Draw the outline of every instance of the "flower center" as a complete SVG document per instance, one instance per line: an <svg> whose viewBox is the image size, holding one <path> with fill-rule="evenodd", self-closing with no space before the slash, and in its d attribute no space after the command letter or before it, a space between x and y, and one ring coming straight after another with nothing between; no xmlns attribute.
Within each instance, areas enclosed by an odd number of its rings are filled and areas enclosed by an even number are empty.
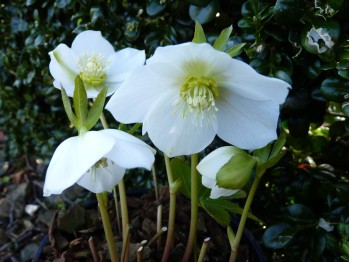
<svg viewBox="0 0 350 262"><path fill-rule="evenodd" d="M197 112L196 122L196 126L198 123L198 119L202 125L202 121L205 117L207 111L211 117L215 117L213 110L218 111L214 101L219 97L219 94L217 84L215 80L211 78L202 76L200 77L188 76L184 82L180 92L180 100L186 103L184 110L181 116L184 117L190 112ZM207 122L210 122L210 119L206 119Z"/></svg>
<svg viewBox="0 0 350 262"><path fill-rule="evenodd" d="M86 53L84 53L78 58L77 63L78 67L79 66L81 70L79 74L82 80L87 86L88 89L90 87L95 88L100 86L105 82L106 78L106 69L109 65L110 61L101 54L95 53L90 54Z"/></svg>

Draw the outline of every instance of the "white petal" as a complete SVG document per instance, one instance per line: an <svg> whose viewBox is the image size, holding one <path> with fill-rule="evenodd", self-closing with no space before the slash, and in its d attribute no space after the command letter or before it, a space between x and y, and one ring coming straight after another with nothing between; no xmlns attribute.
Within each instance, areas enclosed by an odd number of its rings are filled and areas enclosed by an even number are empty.
<svg viewBox="0 0 350 262"><path fill-rule="evenodd" d="M114 49L112 45L104 38L103 38L101 33L102 32L98 31L87 30L77 35L72 44L72 49L79 57L82 53L87 52L92 52L101 54L106 57L108 57L112 54L114 53Z"/></svg>
<svg viewBox="0 0 350 262"><path fill-rule="evenodd" d="M277 135L276 131L279 113L279 104L274 101L261 101L251 100L229 92L225 92L218 101L217 105L218 109L217 116L219 125L217 134L220 138L229 143L243 149L247 149L251 150L263 147L270 142L276 139Z"/></svg>
<svg viewBox="0 0 350 262"><path fill-rule="evenodd" d="M210 198L215 199L220 198L218 197L228 196L232 195L238 191L239 190L232 190L228 189L220 188L217 186L215 186L211 191Z"/></svg>
<svg viewBox="0 0 350 262"><path fill-rule="evenodd" d="M106 156L108 158L114 161L118 165L124 168L134 168L138 167L143 168L150 170L152 166L155 159L154 155L156 151L148 145L139 139L133 136L119 130L106 129L99 131L105 134L111 136L115 141L114 145L112 149Z"/></svg>
<svg viewBox="0 0 350 262"><path fill-rule="evenodd" d="M52 158L47 171L44 187L44 196L48 196L52 194L59 194L64 190L72 185L92 166L111 150L114 144L114 139L111 140L110 137L96 131L90 131L81 136L73 137L66 140L58 146Z"/></svg>
<svg viewBox="0 0 350 262"><path fill-rule="evenodd" d="M234 92L243 97L255 100L272 100L279 104L283 103L289 91L290 85L287 83L279 79L264 76L256 72L252 67L245 63L241 61L235 59L231 59L231 63L224 68L223 67L222 73L223 77L221 81L218 81L218 85L224 87L232 89Z"/></svg>
<svg viewBox="0 0 350 262"><path fill-rule="evenodd" d="M121 181L125 173L125 169L119 166L115 163L108 159L107 161L108 165L107 167L99 167L94 170L94 168L88 170L76 183L94 193L111 192L116 185Z"/></svg>
<svg viewBox="0 0 350 262"><path fill-rule="evenodd" d="M225 146L217 149L212 152L202 159L198 165L196 167L198 171L203 177L207 177L212 180L216 181L216 175L220 168L229 161L234 154L235 152L235 148L231 146Z"/></svg>
<svg viewBox="0 0 350 262"><path fill-rule="evenodd" d="M115 53L109 57L110 64L106 72L107 76L106 82L121 82L125 80L130 74L133 70L140 66L144 65L145 61L145 50L139 50L132 48L125 48Z"/></svg>
<svg viewBox="0 0 350 262"><path fill-rule="evenodd" d="M144 118L147 113L154 105L156 101L164 95L170 89L174 88L174 85L172 81L176 81L176 79L168 79L156 74L151 69L154 67L147 66L143 66L136 69L116 91L110 99L105 108L110 111L116 120L123 123L130 123L143 122ZM169 70L171 70L171 66L168 66Z"/></svg>
<svg viewBox="0 0 350 262"><path fill-rule="evenodd" d="M206 43L200 44L190 42L188 43L162 47L157 48L154 54L151 58L147 60L147 64L162 63L170 63L180 71L184 72L187 76L190 75L198 77L205 76L214 78L221 74L221 70L229 65L231 61L231 57L227 54L223 52L218 51L210 45Z"/></svg>
<svg viewBox="0 0 350 262"><path fill-rule="evenodd" d="M79 74L79 69L75 63L76 57L72 50L65 45L61 44L54 49L54 50L49 53L51 60L49 65L49 69L51 74L55 80L54 85L56 88L61 89L61 85L63 86L69 96L72 96L74 91L74 85L75 77Z"/></svg>
<svg viewBox="0 0 350 262"><path fill-rule="evenodd" d="M190 155L201 151L213 141L217 128L217 123L214 118L209 126L204 123L201 127L193 118L197 117L193 114L188 114L188 116L184 118L180 117L181 111L175 111L179 109L179 105L176 105L176 101L179 94L177 90L169 92L156 102L145 119L143 127L143 132L147 132L154 145L164 152L167 156L171 157L183 155Z"/></svg>

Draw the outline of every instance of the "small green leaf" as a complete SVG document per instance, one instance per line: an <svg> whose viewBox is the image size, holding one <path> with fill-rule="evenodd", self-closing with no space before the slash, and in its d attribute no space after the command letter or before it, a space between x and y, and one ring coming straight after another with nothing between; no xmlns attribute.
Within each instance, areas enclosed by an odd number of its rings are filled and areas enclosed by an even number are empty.
<svg viewBox="0 0 350 262"><path fill-rule="evenodd" d="M242 43L234 45L227 50L225 52L229 54L232 57L237 56L240 51L246 44L247 43Z"/></svg>
<svg viewBox="0 0 350 262"><path fill-rule="evenodd" d="M289 213L289 218L293 221L297 223L302 223L306 224L315 223L317 222L317 219L315 215L311 210L311 209L304 205L300 204L295 204L293 205L292 205L287 208Z"/></svg>
<svg viewBox="0 0 350 262"><path fill-rule="evenodd" d="M100 92L97 97L88 113L86 123L86 129L89 130L96 124L100 117L102 113L104 107L107 91L107 86L100 91Z"/></svg>
<svg viewBox="0 0 350 262"><path fill-rule="evenodd" d="M214 43L213 47L218 50L220 51L224 51L225 48L233 29L232 24L231 26L223 30L222 31L219 36Z"/></svg>
<svg viewBox="0 0 350 262"><path fill-rule="evenodd" d="M194 37L192 41L192 42L197 43L207 43L205 34L201 25L197 20L196 22L194 36Z"/></svg>
<svg viewBox="0 0 350 262"><path fill-rule="evenodd" d="M75 115L72 110L72 106L71 105L70 100L64 88L61 86L62 101L63 101L64 108L69 119L72 124L76 127L77 127L77 119Z"/></svg>
<svg viewBox="0 0 350 262"><path fill-rule="evenodd" d="M87 94L83 83L79 75L75 78L75 86L73 98L73 104L78 123L79 128L77 129L86 128L86 121L88 110L88 105Z"/></svg>
<svg viewBox="0 0 350 262"><path fill-rule="evenodd" d="M148 0L147 2L146 11L148 15L153 16L154 16L161 13L166 7L167 6L166 3L161 3L161 1L157 0Z"/></svg>

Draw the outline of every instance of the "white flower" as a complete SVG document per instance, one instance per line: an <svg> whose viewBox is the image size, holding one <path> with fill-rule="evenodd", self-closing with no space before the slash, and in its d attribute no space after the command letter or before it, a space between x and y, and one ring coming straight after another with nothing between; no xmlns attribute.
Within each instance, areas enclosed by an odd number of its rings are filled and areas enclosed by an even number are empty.
<svg viewBox="0 0 350 262"><path fill-rule="evenodd" d="M145 52L131 48L125 48L115 53L113 46L106 40L102 37L101 32L88 30L77 35L70 48L64 44L58 45L53 51L49 52L51 60L49 67L51 75L54 77L54 86L59 89L64 88L69 96L73 96L74 88L74 83L75 77L79 74L84 83L89 98L95 98L104 86L108 86L107 96L111 95L135 68L144 64L145 60Z"/></svg>
<svg viewBox="0 0 350 262"><path fill-rule="evenodd" d="M110 192L116 184L118 184L125 174L125 169L140 167L145 168L150 170L154 160L155 150L142 141L122 131L110 129L105 129L100 131L90 131L78 136L69 138L60 144L56 150L52 158L48 168L44 185L44 196L48 196L52 194L60 194L62 191L76 183L94 193L100 193L106 191Z"/></svg>
<svg viewBox="0 0 350 262"><path fill-rule="evenodd" d="M125 123L143 122L143 133L147 132L153 143L169 157L193 154L201 151L212 142L216 134L225 141L244 149L255 149L263 146L277 138L276 130L279 113L279 105L284 102L288 92L289 84L281 80L263 76L257 73L248 65L238 60L231 58L228 54L216 50L208 44L185 43L177 45L157 48L154 55L146 61L146 65L135 70L130 76L120 87L111 98L106 107L118 121Z"/></svg>

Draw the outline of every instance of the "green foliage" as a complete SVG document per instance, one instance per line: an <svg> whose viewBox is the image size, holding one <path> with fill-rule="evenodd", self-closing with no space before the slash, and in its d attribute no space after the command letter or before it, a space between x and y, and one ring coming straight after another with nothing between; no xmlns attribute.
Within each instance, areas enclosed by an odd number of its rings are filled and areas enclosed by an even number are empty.
<svg viewBox="0 0 350 262"><path fill-rule="evenodd" d="M348 132L348 88L349 68L348 1L338 0L265 0L232 1L222 0L154 1L116 1L62 0L58 1L16 0L2 5L0 9L1 22L0 27L0 129L6 133L6 158L11 161L24 155L43 158L47 164L59 142L74 134L63 108L60 91L54 88L48 66L50 61L48 53L62 43L70 46L77 33L89 29L98 30L118 49L129 47L144 49L149 57L160 46L192 41L196 20L202 25L206 34L204 38L197 24L195 38L200 42L207 42L248 63L261 74L282 79L290 83L292 88L282 108L279 128L286 132L286 153L275 167L268 166L252 206L253 213L267 224L267 230L248 220L248 228L252 229L256 238L262 239L265 247L264 251L269 261L273 258L300 261L342 261L348 258L348 168L349 151ZM233 206L227 206L227 199L219 203L220 211L214 210L217 205L202 197L199 202L214 214L219 214L227 223L227 214L233 210ZM320 54L310 36L321 46L325 45L325 39L314 31L310 33L311 28L324 28L333 42ZM182 175L180 190L186 194L187 175ZM187 168L177 163L173 168L178 168L179 174ZM232 26L232 33L220 35L221 31ZM216 140L208 150L212 150L223 143ZM202 188L199 195L208 196L208 189ZM133 128L125 125L125 130L137 131L138 125ZM134 185L147 175L135 177Z"/></svg>

